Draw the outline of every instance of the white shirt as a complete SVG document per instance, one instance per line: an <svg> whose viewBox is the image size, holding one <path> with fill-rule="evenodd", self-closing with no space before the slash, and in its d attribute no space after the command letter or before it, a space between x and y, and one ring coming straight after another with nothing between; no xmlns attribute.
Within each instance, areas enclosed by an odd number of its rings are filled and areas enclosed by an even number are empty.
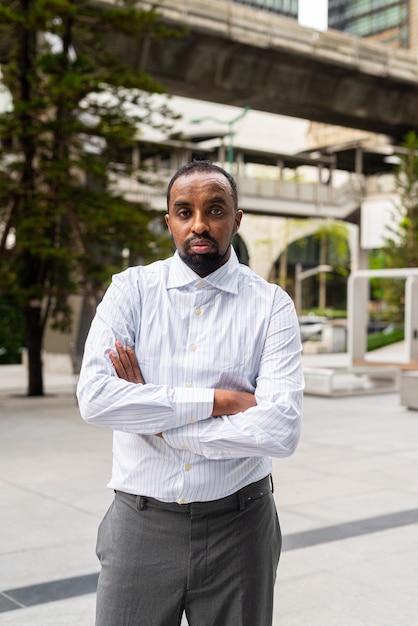
<svg viewBox="0 0 418 626"><path fill-rule="evenodd" d="M87 339L77 392L82 417L89 423L114 429L112 478L108 486L114 489L177 503L214 500L228 495L268 475L271 470L271 457L289 456L294 450L300 435L303 387L300 332L292 300L280 287L267 282L239 263L232 248L228 263L202 279L182 261L177 252L172 258L143 267L132 267L115 276L98 308ZM108 354L115 346L115 340L134 347L146 385L136 384L119 379L113 370ZM233 416L211 417L215 387L255 393L257 405ZM162 431L164 439L153 436Z"/></svg>

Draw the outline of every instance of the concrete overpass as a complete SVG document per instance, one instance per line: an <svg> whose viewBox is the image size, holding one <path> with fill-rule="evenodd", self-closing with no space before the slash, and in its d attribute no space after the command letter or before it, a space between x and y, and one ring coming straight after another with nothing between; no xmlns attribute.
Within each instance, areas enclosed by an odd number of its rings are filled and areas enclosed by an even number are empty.
<svg viewBox="0 0 418 626"><path fill-rule="evenodd" d="M109 44L137 69L146 71L163 83L171 94L238 106L248 105L257 110L387 134L397 142L410 129L418 130L418 62L414 53L385 46L349 36L336 31L319 32L299 26L297 22L271 12L224 0L159 0L158 10L166 24L188 29L183 37L167 40L129 40L116 34L109 36ZM114 0L101 0L110 4Z"/></svg>
<svg viewBox="0 0 418 626"><path fill-rule="evenodd" d="M321 179L322 168L330 165L324 158L310 159L304 155L300 158L281 154L269 155L276 160L277 177L268 179L260 178L245 172L245 156L250 156L254 151L242 149L238 145L235 149L236 159L236 170L234 174L239 189L239 207L247 214L273 217L338 219L357 224L359 219L359 209L364 189L364 182L362 177L353 174L343 182L335 183L332 177L325 184ZM170 159L163 162L159 160L157 152L154 162L146 159L146 151L142 149L141 154L150 183L138 182L138 172L133 172L132 176L115 176L113 183L115 191L122 193L127 200L149 204L154 209L166 212L166 189L168 183L180 164L186 163L193 158L209 158L215 161L223 162L216 150L204 150L197 144L167 141L164 147L165 155L171 154ZM290 179L283 178L283 170L310 166L309 178L300 180L295 176Z"/></svg>

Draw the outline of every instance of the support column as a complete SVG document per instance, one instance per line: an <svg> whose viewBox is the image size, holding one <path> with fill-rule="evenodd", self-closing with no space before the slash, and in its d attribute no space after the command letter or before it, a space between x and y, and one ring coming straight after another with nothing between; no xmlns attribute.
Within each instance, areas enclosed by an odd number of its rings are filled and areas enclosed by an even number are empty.
<svg viewBox="0 0 418 626"><path fill-rule="evenodd" d="M414 276L410 276L406 279L405 292L405 342L407 350L407 356L409 361L418 361L418 320L417 316L418 306L418 277Z"/></svg>
<svg viewBox="0 0 418 626"><path fill-rule="evenodd" d="M356 186L357 195L360 213L362 209L362 200L364 196L363 164L363 150L360 146L356 148L355 155L355 164ZM359 224L358 265L358 269L369 269L369 251L361 247L361 218Z"/></svg>
<svg viewBox="0 0 418 626"><path fill-rule="evenodd" d="M367 350L367 335L368 313L367 309L369 292L369 281L368 277L357 276L350 274L348 281L348 291L347 295L348 303L348 327L347 344L349 357L352 365L357 361L363 361Z"/></svg>

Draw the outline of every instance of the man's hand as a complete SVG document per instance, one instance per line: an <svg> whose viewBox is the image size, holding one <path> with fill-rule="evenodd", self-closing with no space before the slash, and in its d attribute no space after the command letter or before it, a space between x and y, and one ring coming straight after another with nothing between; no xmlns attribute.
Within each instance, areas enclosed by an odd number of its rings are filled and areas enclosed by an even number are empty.
<svg viewBox="0 0 418 626"><path fill-rule="evenodd" d="M109 354L112 364L118 377L132 383L145 384L134 350L128 345L125 350L120 341L116 341L115 344L116 351L110 351Z"/></svg>
<svg viewBox="0 0 418 626"><path fill-rule="evenodd" d="M223 415L233 415L244 411L252 407L257 405L254 394L230 390L219 389L215 389L214 396L214 405L212 413L212 416L217 417Z"/></svg>
<svg viewBox="0 0 418 626"><path fill-rule="evenodd" d="M110 350L109 354L112 364L118 377L132 383L145 384L134 350L128 345L125 350L120 341L115 341L116 352ZM163 437L161 432L154 435L162 439Z"/></svg>
<svg viewBox="0 0 418 626"><path fill-rule="evenodd" d="M233 415L244 411L252 407L257 405L254 394L231 390L219 389L215 389L214 394L214 404L212 414L213 418L224 415ZM110 351L109 354L112 364L118 377L132 383L145 384L134 350L128 346L124 348L120 341L116 341L115 344L116 351ZM162 437L161 432L156 435Z"/></svg>

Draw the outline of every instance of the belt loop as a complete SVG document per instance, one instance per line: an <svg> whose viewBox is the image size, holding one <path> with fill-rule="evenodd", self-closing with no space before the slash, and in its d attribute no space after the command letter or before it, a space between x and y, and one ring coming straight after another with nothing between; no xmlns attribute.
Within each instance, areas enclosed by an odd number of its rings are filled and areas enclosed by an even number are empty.
<svg viewBox="0 0 418 626"><path fill-rule="evenodd" d="M274 484L272 474L270 474L269 477L270 478L271 490L272 494L274 494Z"/></svg>
<svg viewBox="0 0 418 626"><path fill-rule="evenodd" d="M242 511L245 509L244 489L242 489L238 492L239 506L239 510Z"/></svg>
<svg viewBox="0 0 418 626"><path fill-rule="evenodd" d="M142 511L146 509L146 504L147 500L145 496L138 496L137 500L137 504L138 510L140 510Z"/></svg>

